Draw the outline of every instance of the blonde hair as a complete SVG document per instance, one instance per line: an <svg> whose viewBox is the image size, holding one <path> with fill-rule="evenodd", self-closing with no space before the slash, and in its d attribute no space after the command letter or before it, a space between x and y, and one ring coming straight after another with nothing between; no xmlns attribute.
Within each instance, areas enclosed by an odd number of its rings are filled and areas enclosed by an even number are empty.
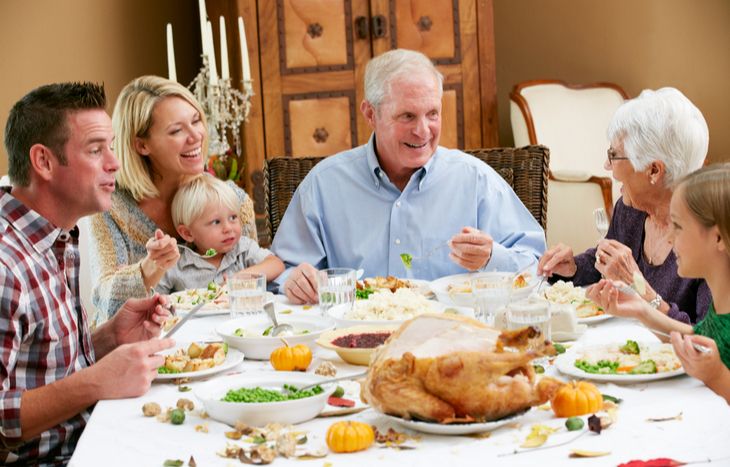
<svg viewBox="0 0 730 467"><path fill-rule="evenodd" d="M202 158L206 159L208 142L206 118L202 107L189 90L178 83L156 76L142 76L131 81L120 93L113 113L112 122L115 135L115 153L122 165L116 173L116 179L120 187L129 191L136 201L159 196L159 191L152 180L152 169L149 158L138 153L135 144L135 138L147 138L154 122L152 114L156 106L166 98L175 97L183 99L196 109L206 130L206 135L202 145Z"/></svg>
<svg viewBox="0 0 730 467"><path fill-rule="evenodd" d="M643 91L637 98L625 101L617 110L612 118L607 131L608 140L614 145L622 141L624 146L624 151L636 171L643 171L655 160L661 161L665 168L664 186L671 189L681 179L701 167L707 154L709 142L709 130L701 111L685 96L678 89L666 87L655 91L648 89Z"/></svg>
<svg viewBox="0 0 730 467"><path fill-rule="evenodd" d="M687 207L701 225L707 229L717 226L726 249L726 253L730 256L730 163L723 163L704 167L692 173L680 181L675 192L680 193Z"/></svg>
<svg viewBox="0 0 730 467"><path fill-rule="evenodd" d="M224 182L214 177L205 175L198 175L181 186L174 197L171 209L172 218L176 229L180 224L188 226L193 222L201 217L211 204L222 204L238 214L239 208L238 199L233 189Z"/></svg>

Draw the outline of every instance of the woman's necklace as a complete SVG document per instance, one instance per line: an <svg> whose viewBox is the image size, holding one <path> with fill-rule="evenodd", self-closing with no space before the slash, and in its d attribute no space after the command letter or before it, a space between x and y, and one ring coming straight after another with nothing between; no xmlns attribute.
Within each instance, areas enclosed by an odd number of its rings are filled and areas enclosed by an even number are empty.
<svg viewBox="0 0 730 467"><path fill-rule="evenodd" d="M652 260L653 257L656 257L656 255L659 249L664 243L669 233L669 229L665 234L654 247L653 253L651 253L648 257L648 264L653 266L654 264ZM647 228L647 237L649 233L648 229Z"/></svg>

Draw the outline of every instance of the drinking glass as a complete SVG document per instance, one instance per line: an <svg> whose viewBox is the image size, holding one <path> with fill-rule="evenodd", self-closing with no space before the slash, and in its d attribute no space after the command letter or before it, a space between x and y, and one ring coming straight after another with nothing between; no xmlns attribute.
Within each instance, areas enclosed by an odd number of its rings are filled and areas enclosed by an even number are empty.
<svg viewBox="0 0 730 467"><path fill-rule="evenodd" d="M511 300L514 283L514 277L508 273L497 273L480 276L472 279L472 292L474 299L475 318L479 321L491 327L495 326L495 316L498 310L508 304Z"/></svg>
<svg viewBox="0 0 730 467"><path fill-rule="evenodd" d="M332 268L318 271L317 275L319 302L320 316L328 316L328 311L333 305L348 304L350 310L355 300L356 278L356 270L347 268Z"/></svg>
<svg viewBox="0 0 730 467"><path fill-rule="evenodd" d="M510 330L518 330L530 326L540 331L540 335L530 341L527 350L534 350L538 348L543 341L551 342L551 315L550 302L546 300L536 299L528 299L511 303L507 305L507 314L508 326ZM545 365L549 363L548 357L542 357L533 360L533 364Z"/></svg>
<svg viewBox="0 0 730 467"><path fill-rule="evenodd" d="M227 278L228 295L229 307L231 319L256 315L263 312L263 307L265 302L266 288L266 278L265 274L257 273L246 273L242 272Z"/></svg>

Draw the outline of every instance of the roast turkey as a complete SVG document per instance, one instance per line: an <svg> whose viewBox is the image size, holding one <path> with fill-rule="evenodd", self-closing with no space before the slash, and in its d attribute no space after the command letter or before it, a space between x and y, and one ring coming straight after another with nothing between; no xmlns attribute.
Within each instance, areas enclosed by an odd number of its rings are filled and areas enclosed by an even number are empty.
<svg viewBox="0 0 730 467"><path fill-rule="evenodd" d="M555 354L554 346L540 339L540 332L533 328L526 328L516 331L504 331L489 327L473 319L457 315L423 315L406 322L374 353L361 393L362 400L380 412L405 418L442 423L470 421L484 422L496 420L550 400L565 383L550 377L537 378L530 362L536 358ZM526 350L530 344L536 342L535 349Z"/></svg>

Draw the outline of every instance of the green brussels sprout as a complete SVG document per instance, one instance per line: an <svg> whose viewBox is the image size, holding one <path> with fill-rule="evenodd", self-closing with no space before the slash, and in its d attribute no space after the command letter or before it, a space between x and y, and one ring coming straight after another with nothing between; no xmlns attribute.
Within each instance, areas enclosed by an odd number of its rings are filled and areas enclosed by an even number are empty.
<svg viewBox="0 0 730 467"><path fill-rule="evenodd" d="M581 418L577 417L571 417L569 418L568 418L565 424L566 428L570 431L576 431L582 429L584 426L584 422Z"/></svg>
<svg viewBox="0 0 730 467"><path fill-rule="evenodd" d="M171 423L175 425L179 425L183 423L185 419L185 412L179 409L175 409L170 412L169 416Z"/></svg>

